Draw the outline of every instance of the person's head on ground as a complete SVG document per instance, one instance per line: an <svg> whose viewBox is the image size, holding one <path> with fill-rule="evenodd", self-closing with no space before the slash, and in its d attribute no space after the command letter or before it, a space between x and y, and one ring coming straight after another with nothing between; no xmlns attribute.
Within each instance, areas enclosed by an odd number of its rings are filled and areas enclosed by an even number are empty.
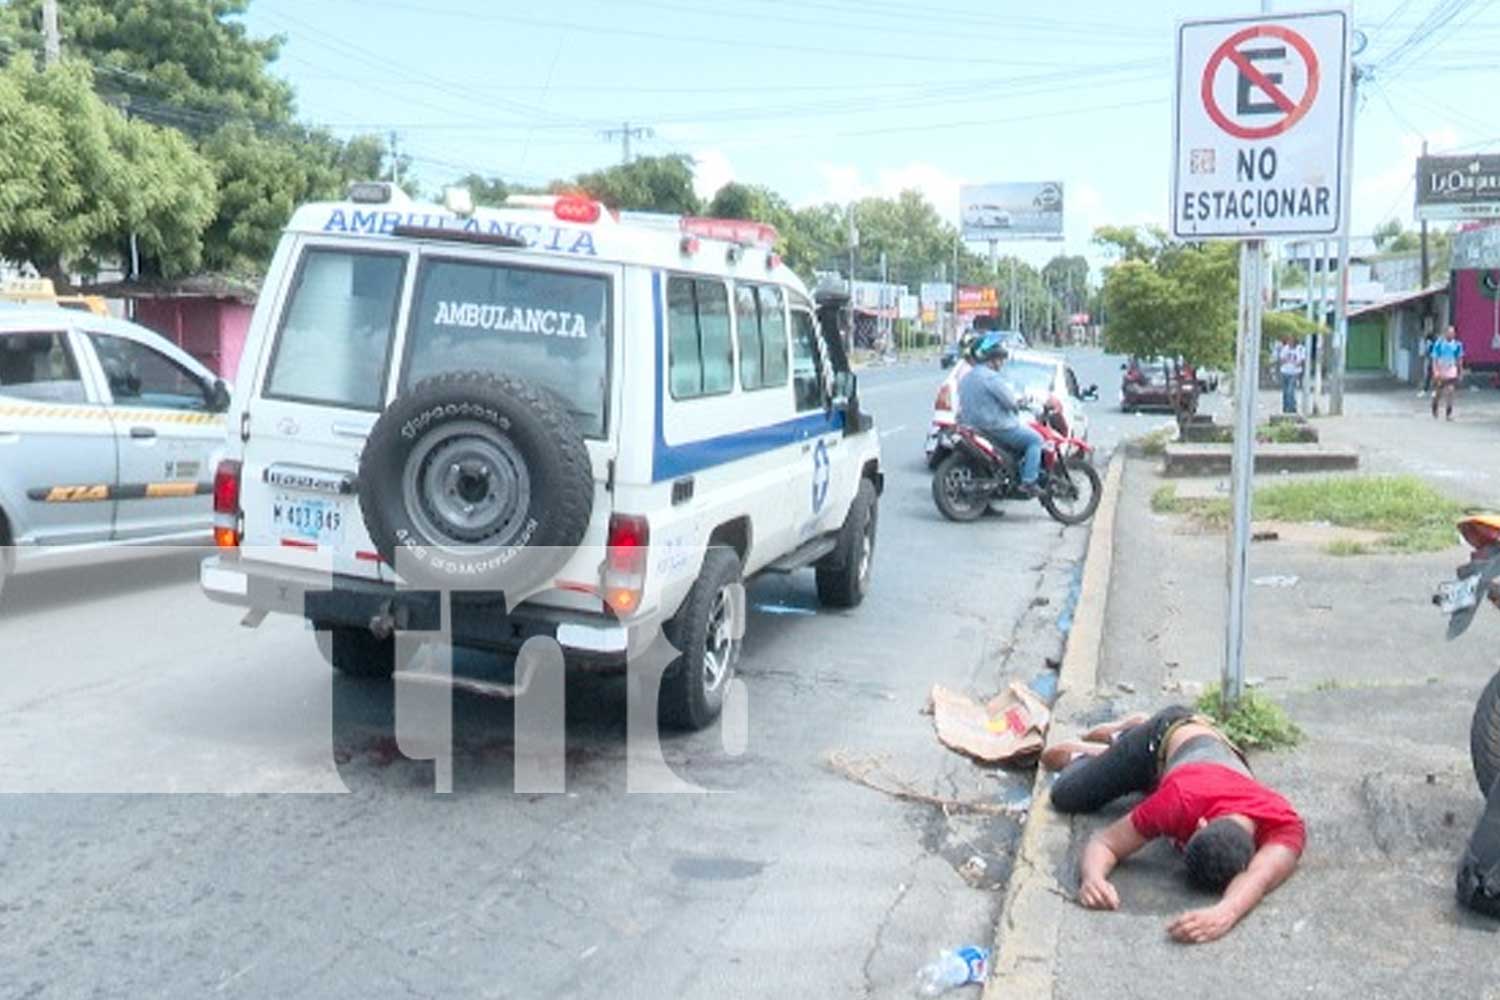
<svg viewBox="0 0 1500 1000"><path fill-rule="evenodd" d="M1186 844L1184 858L1190 883L1202 890L1218 893L1222 892L1234 878L1247 868L1256 850L1253 835L1245 818L1230 816L1204 822Z"/></svg>

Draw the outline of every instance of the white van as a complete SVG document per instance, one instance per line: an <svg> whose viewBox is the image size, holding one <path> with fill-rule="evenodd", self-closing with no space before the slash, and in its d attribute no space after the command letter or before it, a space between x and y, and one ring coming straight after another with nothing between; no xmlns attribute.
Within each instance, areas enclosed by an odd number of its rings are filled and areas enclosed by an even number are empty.
<svg viewBox="0 0 1500 1000"><path fill-rule="evenodd" d="M200 580L209 597L264 612L300 614L331 635L325 646L334 667L349 674L390 676L395 668L393 628L434 629L436 591L455 591L454 642L510 651L535 634L554 636L571 657L623 666L631 641L662 627L681 654L666 674L659 703L664 722L692 729L713 721L738 658L745 611L737 585L753 573L813 568L823 604L858 606L869 584L882 473L874 421L862 413L833 307L818 311L802 284L771 250L775 231L754 223L611 213L594 201L572 196L519 199L495 211L412 204L387 184L359 184L345 201L298 209L276 252L253 319L229 416L230 441L214 487L219 554L204 563Z"/></svg>

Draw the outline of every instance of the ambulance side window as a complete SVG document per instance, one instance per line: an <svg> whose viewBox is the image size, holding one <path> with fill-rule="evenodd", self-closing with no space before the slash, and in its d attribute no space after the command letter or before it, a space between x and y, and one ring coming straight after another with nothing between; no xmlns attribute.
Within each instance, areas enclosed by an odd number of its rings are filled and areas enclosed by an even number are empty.
<svg viewBox="0 0 1500 1000"><path fill-rule="evenodd" d="M812 314L794 309L792 315L794 334L792 341L792 371L796 404L799 413L825 409L824 385L816 326Z"/></svg>
<svg viewBox="0 0 1500 1000"><path fill-rule="evenodd" d="M667 293L669 384L672 397L681 400L728 393L732 390L734 363L727 287L721 281L674 276L668 278Z"/></svg>
<svg viewBox="0 0 1500 1000"><path fill-rule="evenodd" d="M0 332L0 395L45 402L81 403L86 401L86 394L65 335L61 333Z"/></svg>

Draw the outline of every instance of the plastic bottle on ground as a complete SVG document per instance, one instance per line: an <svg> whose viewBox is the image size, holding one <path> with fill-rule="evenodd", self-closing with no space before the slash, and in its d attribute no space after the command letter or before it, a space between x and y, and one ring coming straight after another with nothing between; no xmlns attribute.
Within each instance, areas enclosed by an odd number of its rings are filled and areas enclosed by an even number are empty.
<svg viewBox="0 0 1500 1000"><path fill-rule="evenodd" d="M952 950L944 950L935 961L923 967L917 974L917 996L934 997L939 996L957 987L972 983L982 983L986 979L989 956L988 950L970 946Z"/></svg>

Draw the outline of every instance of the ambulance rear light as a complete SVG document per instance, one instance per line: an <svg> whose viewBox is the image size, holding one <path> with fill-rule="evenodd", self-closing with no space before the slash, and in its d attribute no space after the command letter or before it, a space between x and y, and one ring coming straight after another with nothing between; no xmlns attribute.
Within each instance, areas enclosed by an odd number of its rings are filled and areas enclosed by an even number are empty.
<svg viewBox="0 0 1500 1000"><path fill-rule="evenodd" d="M723 219L696 217L683 217L679 223L681 231L685 234L707 239L720 240L745 246L771 248L779 241L779 235L776 229L768 224L745 220Z"/></svg>
<svg viewBox="0 0 1500 1000"><path fill-rule="evenodd" d="M773 252L768 254L766 260L768 269L773 271L779 268L782 263L782 257L778 254Z"/></svg>
<svg viewBox="0 0 1500 1000"><path fill-rule="evenodd" d="M699 252L701 244L699 238L692 236L683 236L680 241L679 248L681 255L689 257L695 255Z"/></svg>
<svg viewBox="0 0 1500 1000"><path fill-rule="evenodd" d="M363 181L352 183L348 189L347 196L349 201L362 204L386 204L392 200L393 186L386 182Z"/></svg>
<svg viewBox="0 0 1500 1000"><path fill-rule="evenodd" d="M215 545L222 549L238 549L242 536L242 521L240 508L241 462L234 460L222 460L216 468L213 486L213 533Z"/></svg>
<svg viewBox="0 0 1500 1000"><path fill-rule="evenodd" d="M644 516L615 514L610 517L608 533L607 552L601 575L601 592L607 604L618 614L627 615L638 610L644 586L649 552L649 524Z"/></svg>

